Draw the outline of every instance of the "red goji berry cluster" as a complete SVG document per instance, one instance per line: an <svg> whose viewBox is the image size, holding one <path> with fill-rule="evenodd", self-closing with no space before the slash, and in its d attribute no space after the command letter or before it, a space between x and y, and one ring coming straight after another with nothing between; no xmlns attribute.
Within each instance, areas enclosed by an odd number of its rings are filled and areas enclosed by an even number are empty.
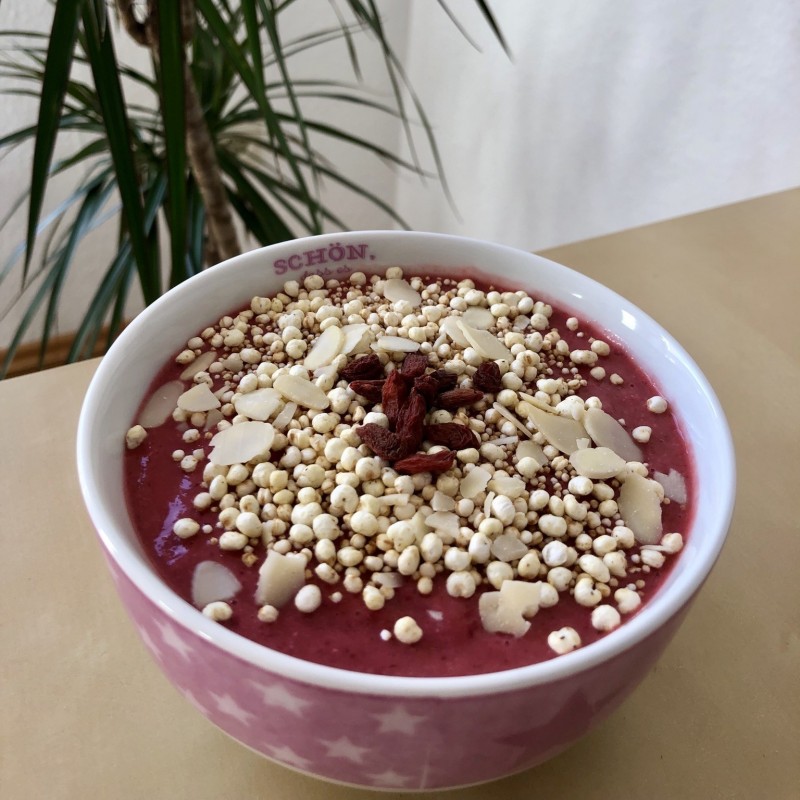
<svg viewBox="0 0 800 800"><path fill-rule="evenodd" d="M370 422L358 428L359 436L377 455L392 462L395 469L403 473L440 472L452 468L455 458L454 451L479 446L480 442L476 434L465 426L454 423L443 423L425 426L424 421L429 408L435 405L443 409L452 410L473 404L484 398L483 390L456 387L458 376L443 369L427 372L428 358L425 354L413 353L406 356L401 365L384 378L380 359L374 354L356 359L346 366L340 374L355 392L373 403L380 403L389 423L388 429ZM435 444L440 444L450 448L433 454L416 452L425 438ZM494 371L484 370L487 382L493 386Z"/></svg>

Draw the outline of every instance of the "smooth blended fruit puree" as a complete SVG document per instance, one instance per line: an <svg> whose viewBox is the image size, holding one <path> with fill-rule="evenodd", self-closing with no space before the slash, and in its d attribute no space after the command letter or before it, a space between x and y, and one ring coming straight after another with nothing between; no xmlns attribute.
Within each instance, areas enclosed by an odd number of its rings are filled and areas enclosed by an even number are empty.
<svg viewBox="0 0 800 800"><path fill-rule="evenodd" d="M528 633L518 638L484 630L478 611L478 594L490 587L482 586L470 599L450 597L445 590L445 575L437 575L431 595L422 596L410 578L379 611L368 610L359 594L347 593L340 583L332 586L314 579L322 589L323 604L311 614L299 612L291 602L282 608L278 620L270 624L258 621L253 595L265 548L257 547L258 563L246 567L239 552L224 552L203 532L183 541L172 532L174 522L188 516L203 524L217 524L217 514L212 511L198 512L192 505L192 498L206 487L201 486L203 462L191 474L183 472L171 456L177 448L187 451L209 443L204 440L188 445L180 438L187 425L179 426L170 418L163 426L149 429L147 439L137 448L125 453L125 480L129 510L145 550L166 584L191 603L191 580L197 563L216 560L231 569L244 588L229 604L234 612L231 619L221 624L246 637L290 655L344 669L383 674L413 676L449 676L492 672L518 667L555 657L546 640L549 633L568 625L576 630L584 647L606 635L594 629L590 621L591 609L579 606L567 592L561 592L557 605L537 611ZM622 345L581 318L578 335L567 328L567 314L555 308L549 322L573 348L589 348L590 336L609 342L613 351L598 361L609 377L614 372L625 378L621 386L588 377L589 367L580 367L589 384L578 393L583 397L597 396L612 416L625 419L627 431L644 424L652 428L650 442L640 445L651 473L675 470L685 477L690 500L684 508L673 501L662 506L663 532L687 532L692 515L693 472L687 448L672 413L654 414L646 409L646 399L658 394L657 388L624 351ZM655 594L679 556L672 555L661 569L634 573L618 580L619 588L644 579L640 594L644 603ZM381 631L391 630L396 619L411 615L425 632L421 640L412 645L380 638ZM148 394L166 382L178 378L184 368L172 361L155 378ZM337 604L328 599L335 590L343 595ZM631 555L639 551L638 545L628 552L629 567ZM632 615L622 616L623 626Z"/></svg>

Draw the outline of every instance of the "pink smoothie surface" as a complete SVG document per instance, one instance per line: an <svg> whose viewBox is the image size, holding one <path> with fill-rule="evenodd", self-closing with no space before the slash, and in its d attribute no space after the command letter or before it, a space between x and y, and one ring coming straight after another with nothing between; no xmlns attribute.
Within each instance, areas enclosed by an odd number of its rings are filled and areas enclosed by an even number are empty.
<svg viewBox="0 0 800 800"><path fill-rule="evenodd" d="M367 610L360 594L348 594L340 584L332 586L321 582L323 605L312 614L301 613L291 603L283 608L276 623L259 622L253 596L264 551L260 548L258 564L247 568L238 552L224 552L203 533L182 541L171 531L175 520L187 516L212 526L218 523L215 512L198 512L192 505L192 497L202 490L202 463L193 473L185 474L171 457L178 448L188 453L205 442L189 445L182 441L182 428L171 420L150 431L143 445L125 454L125 486L128 508L141 542L159 575L179 595L191 603L191 581L197 563L214 560L231 569L244 588L230 603L235 614L224 626L265 646L305 660L354 671L401 676L450 676L496 672L557 657L547 644L548 633L568 625L577 631L584 647L604 636L591 626L591 609L579 606L568 593L561 593L558 605L538 610L526 635L517 637L484 631L478 611L479 590L470 599L454 598L446 593L443 575L434 580L434 592L423 597L411 579L378 611ZM567 314L555 307L550 323L573 348L588 348L590 337L601 338L612 346L612 354L599 360L609 376L617 372L625 381L620 386L588 377L588 368L581 368L589 383L579 394L599 397L606 412L625 421L628 431L645 424L653 429L649 443L640 444L650 471L669 473L672 468L684 476L690 498L686 507L673 502L662 505L663 533L677 531L686 536L692 516L693 470L688 447L671 409L662 415L646 410L647 399L661 392L625 351L622 344L582 318L577 332L567 329ZM642 578L647 586L640 592L644 604L655 594L673 568L680 569L681 554L669 556L663 568L620 578L620 587ZM425 631L421 640L413 645L381 640L380 631L391 630L397 618L411 615ZM155 378L146 396L168 381L177 379L184 368L170 360ZM341 592L342 600L335 604L329 597L335 591ZM175 342L176 354L184 343Z"/></svg>

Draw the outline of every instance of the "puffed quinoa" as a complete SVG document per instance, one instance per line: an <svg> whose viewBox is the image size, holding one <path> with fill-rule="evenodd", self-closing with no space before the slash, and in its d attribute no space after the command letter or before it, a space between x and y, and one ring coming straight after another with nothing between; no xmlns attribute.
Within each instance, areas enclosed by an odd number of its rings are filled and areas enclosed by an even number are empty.
<svg viewBox="0 0 800 800"><path fill-rule="evenodd" d="M548 645L553 651L560 655L568 653L576 649L581 646L581 640L579 635L572 627L564 627L549 634L547 639Z"/></svg>
<svg viewBox="0 0 800 800"><path fill-rule="evenodd" d="M614 595L614 599L617 604L618 609L621 614L629 614L636 610L641 604L641 598L637 592L627 588L620 588L615 591Z"/></svg>
<svg viewBox="0 0 800 800"><path fill-rule="evenodd" d="M180 539L187 539L197 534L200 529L200 524L196 521L190 518L181 518L176 521L173 526L173 531Z"/></svg>
<svg viewBox="0 0 800 800"><path fill-rule="evenodd" d="M279 614L279 610L271 605L265 605L260 607L257 613L257 617L261 622L270 623L277 621Z"/></svg>
<svg viewBox="0 0 800 800"><path fill-rule="evenodd" d="M128 449L136 449L142 444L147 437L147 432L143 426L139 425L134 425L126 432L126 445Z"/></svg>
<svg viewBox="0 0 800 800"><path fill-rule="evenodd" d="M663 566L666 559L663 553L654 549L642 548L640 553L641 563L652 568L659 568Z"/></svg>
<svg viewBox="0 0 800 800"><path fill-rule="evenodd" d="M321 605L322 597L320 588L314 584L306 584L300 588L294 599L294 604L297 609L304 613L313 613Z"/></svg>
<svg viewBox="0 0 800 800"><path fill-rule="evenodd" d="M230 620L233 615L233 611L231 607L227 602L219 601L215 601L206 605L202 610L203 615L214 621L221 622Z"/></svg>
<svg viewBox="0 0 800 800"><path fill-rule="evenodd" d="M404 644L413 644L419 641L423 635L423 631L414 619L408 615L397 620L393 627L393 633L395 638Z"/></svg>
<svg viewBox="0 0 800 800"><path fill-rule="evenodd" d="M683 547L683 538L681 534L676 532L663 535L660 544L663 549L663 551L669 554L675 554L681 551Z"/></svg>
<svg viewBox="0 0 800 800"><path fill-rule="evenodd" d="M634 440L640 443L646 443L650 441L652 430L649 426L638 426L632 430L631 434Z"/></svg>
<svg viewBox="0 0 800 800"><path fill-rule="evenodd" d="M668 407L668 402L662 397L657 395L647 399L646 406L649 411L655 414L661 414L667 411Z"/></svg>
<svg viewBox="0 0 800 800"><path fill-rule="evenodd" d="M621 620L619 611L610 605L603 604L594 608L591 614L591 619L592 625L596 630L606 632L613 630L620 625Z"/></svg>
<svg viewBox="0 0 800 800"><path fill-rule="evenodd" d="M237 531L225 531L219 538L219 549L229 551L241 550L247 545L249 540L246 535Z"/></svg>

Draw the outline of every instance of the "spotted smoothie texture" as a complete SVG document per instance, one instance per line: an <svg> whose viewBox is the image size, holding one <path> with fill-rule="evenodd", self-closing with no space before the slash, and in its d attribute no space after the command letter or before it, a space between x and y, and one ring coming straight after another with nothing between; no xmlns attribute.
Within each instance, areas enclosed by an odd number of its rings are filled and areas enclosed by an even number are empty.
<svg viewBox="0 0 800 800"><path fill-rule="evenodd" d="M658 590L680 552L692 513L692 470L687 448L669 404L620 344L592 326L523 291L505 291L477 280L407 275L395 266L382 275L353 274L348 281L325 281L316 274L287 284L273 297L256 297L191 337L156 377L126 437L125 481L129 510L144 547L165 582L211 619L250 639L299 658L355 671L412 676L450 676L498 671L546 660L590 644L625 622Z"/></svg>

